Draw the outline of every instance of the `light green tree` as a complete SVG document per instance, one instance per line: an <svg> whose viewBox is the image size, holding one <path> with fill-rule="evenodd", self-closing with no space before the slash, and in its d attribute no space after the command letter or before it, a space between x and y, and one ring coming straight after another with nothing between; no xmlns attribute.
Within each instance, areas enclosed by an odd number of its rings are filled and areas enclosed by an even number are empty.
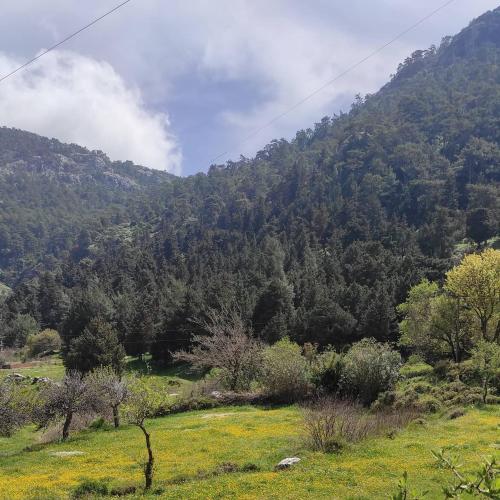
<svg viewBox="0 0 500 500"><path fill-rule="evenodd" d="M449 271L446 276L445 290L453 296L461 299L464 307L472 311L479 321L481 333L484 340L498 341L500 337L500 250L489 249L479 254L467 255L460 264Z"/></svg>
<svg viewBox="0 0 500 500"><path fill-rule="evenodd" d="M446 355L451 355L455 362L460 362L473 343L476 333L474 318L470 310L465 307L462 299L451 295L440 290L437 284L424 279L422 282L411 289L406 301L398 307L398 312L404 317L400 325L401 334L400 344L413 349L425 357L434 357Z"/></svg>
<svg viewBox="0 0 500 500"><path fill-rule="evenodd" d="M483 396L483 403L486 403L491 383L496 377L500 376L500 346L495 342L488 342L481 340L473 350L472 353L472 363L478 372L482 380Z"/></svg>
<svg viewBox="0 0 500 500"><path fill-rule="evenodd" d="M439 287L437 283L425 279L410 289L407 300L398 306L398 313L402 315L403 319L400 324L401 336L400 345L409 347L426 356L432 352L441 351L442 347L440 342L436 339L432 338L431 331L431 320L429 312L431 308L432 301L439 293Z"/></svg>

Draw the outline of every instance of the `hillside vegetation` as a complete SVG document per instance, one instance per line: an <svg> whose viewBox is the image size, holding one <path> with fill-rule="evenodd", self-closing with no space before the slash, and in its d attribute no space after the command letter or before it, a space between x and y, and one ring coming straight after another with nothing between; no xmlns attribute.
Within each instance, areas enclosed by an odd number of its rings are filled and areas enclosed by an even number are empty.
<svg viewBox="0 0 500 500"><path fill-rule="evenodd" d="M0 196L1 202L0 225L0 282L10 285L33 278L41 269L52 269L55 263L69 259L79 260L85 257L88 243L117 225L127 226L148 216L148 211L140 203L147 190L149 199L159 183L169 181L169 175L134 165L130 162L111 162L105 154L99 151L90 151L74 144L63 144L55 139L48 139L23 131L1 127L0 132Z"/></svg>
<svg viewBox="0 0 500 500"><path fill-rule="evenodd" d="M32 316L41 328L64 329L64 323L81 301L100 304L99 314L116 325L129 354L151 351L158 362L169 362L169 352L188 345L194 329L188 319L202 316L208 307L236 304L258 335L271 342L287 334L298 341L341 346L367 336L382 340L396 340L398 329L394 307L405 300L409 288L425 278L439 281L464 250L473 249L498 235L500 163L498 110L500 105L498 24L500 9L484 15L455 37L445 39L440 47L414 53L400 67L393 79L379 93L358 99L350 113L323 119L312 129L300 131L292 141L274 140L253 158L212 167L208 173L184 178L169 177L163 187L156 186L161 174L139 169L130 164L111 164L99 153L91 153L19 132L2 129L4 140L12 136L3 160L1 187L11 208L2 215L3 268L7 276L44 256L51 272L26 275L5 304L3 315L8 324L20 314ZM55 248L63 231L62 250ZM136 186L145 199L138 203Z"/></svg>

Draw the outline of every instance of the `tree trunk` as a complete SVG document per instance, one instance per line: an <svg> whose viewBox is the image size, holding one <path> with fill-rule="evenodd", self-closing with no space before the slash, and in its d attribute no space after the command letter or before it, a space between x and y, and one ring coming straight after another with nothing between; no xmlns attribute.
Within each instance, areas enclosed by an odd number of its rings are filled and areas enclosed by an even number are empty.
<svg viewBox="0 0 500 500"><path fill-rule="evenodd" d="M229 387L231 391L236 391L236 389L238 385L238 374L233 374L231 377L230 386L231 387Z"/></svg>
<svg viewBox="0 0 500 500"><path fill-rule="evenodd" d="M483 382L483 403L486 404L488 392L488 378L486 377L484 377Z"/></svg>
<svg viewBox="0 0 500 500"><path fill-rule="evenodd" d="M66 414L66 416L65 421L63 427L62 436L62 440L65 441L69 436L69 431L72 420L73 414L74 413L70 412Z"/></svg>
<svg viewBox="0 0 500 500"><path fill-rule="evenodd" d="M488 320L484 318L480 318L481 330L483 338L483 340L488 341L487 328L487 326Z"/></svg>
<svg viewBox="0 0 500 500"><path fill-rule="evenodd" d="M117 428L120 426L120 419L118 406L113 406L113 415L114 427Z"/></svg>
<svg viewBox="0 0 500 500"><path fill-rule="evenodd" d="M462 359L462 354L463 352L459 342L457 341L456 345L455 343L454 352L455 362L457 363L461 363Z"/></svg>
<svg viewBox="0 0 500 500"><path fill-rule="evenodd" d="M145 478L145 489L148 490L152 487L153 475L154 459L152 450L151 446L150 435L146 430L144 426L139 426L143 432L145 437L148 454L148 461L145 466L144 470Z"/></svg>

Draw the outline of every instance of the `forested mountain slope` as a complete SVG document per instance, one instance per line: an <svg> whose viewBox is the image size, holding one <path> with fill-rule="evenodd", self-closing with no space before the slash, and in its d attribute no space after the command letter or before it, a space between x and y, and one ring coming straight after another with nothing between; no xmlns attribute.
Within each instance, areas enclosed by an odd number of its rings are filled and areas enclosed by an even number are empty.
<svg viewBox="0 0 500 500"><path fill-rule="evenodd" d="M111 162L104 153L88 150L79 146L63 144L54 139L48 139L26 132L2 127L0 131L0 280L12 285L27 272L28 276L33 275L33 268L42 263L50 268L51 258L64 259L91 235L104 231L111 225L131 222L136 215L142 218L145 214L136 211L141 192L153 189L161 180L167 180L168 176L160 172L138 167L129 162Z"/></svg>
<svg viewBox="0 0 500 500"><path fill-rule="evenodd" d="M235 304L259 336L270 342L287 334L298 341L341 346L368 335L382 341L397 339L396 305L404 301L409 288L425 277L440 280L453 261L456 244L467 238L479 245L498 234L500 166L500 8L481 17L454 38L446 38L440 47L416 52L403 63L391 81L379 93L356 100L350 113L323 119L311 129L299 131L293 141L273 141L253 158L212 167L209 173L174 179L163 185L158 199L140 211L144 223L131 239L118 233L82 247L88 249L79 258L61 259L52 272L20 284L4 305L5 325L13 324L20 315L32 315L41 327L59 327L68 340L79 335L91 317L100 316L115 324L129 353L151 351L157 360L168 361L170 351L188 343L193 331L192 317L202 317L207 308ZM109 190L123 203L125 189ZM132 176L135 168L128 164L127 175ZM100 183L96 193L108 192Z"/></svg>

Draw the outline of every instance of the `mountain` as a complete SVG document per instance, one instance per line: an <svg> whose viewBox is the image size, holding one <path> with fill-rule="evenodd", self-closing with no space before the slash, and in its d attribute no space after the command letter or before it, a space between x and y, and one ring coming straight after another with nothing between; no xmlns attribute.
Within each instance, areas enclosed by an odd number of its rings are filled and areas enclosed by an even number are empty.
<svg viewBox="0 0 500 500"><path fill-rule="evenodd" d="M78 240L89 238L89 234L97 234L116 224L129 224L142 216L139 206L144 193L151 193L162 182L168 182L170 177L164 173L136 166L129 162L111 162L105 154L99 151L91 151L76 145L63 144L55 139L48 139L26 132L2 127L0 131L0 201L1 205L0 222L0 281L13 285L21 278L32 275L37 268L50 266L50 258L65 259L71 251L77 251Z"/></svg>
<svg viewBox="0 0 500 500"><path fill-rule="evenodd" d="M191 318L202 318L208 307L235 306L260 337L269 342L286 335L300 342L342 346L365 336L387 341L398 340L396 305L404 300L409 288L425 277L439 281L466 246L484 245L498 234L500 170L500 52L499 30L500 8L485 14L456 36L445 38L440 46L416 52L400 65L396 75L376 94L357 99L349 113L321 119L312 129L300 130L292 141L274 140L252 158L212 166L208 173L185 178L167 177L163 183L147 183L156 175L127 164L110 164L98 153L83 153L75 146L61 146L72 150L75 177L89 180L65 183L62 164L57 159L57 180L51 192L59 208L58 192L71 192L84 209L78 227L88 225L89 208L99 201L98 212L107 214L106 223L91 226L93 232L77 244L77 251L55 252L50 273L38 273L21 281L3 304L4 328L29 314L42 327L60 328L68 344L95 315L114 323L129 354L151 351L157 361L169 361L169 352L189 343L194 329ZM39 196L32 206L52 222L58 220ZM17 188L11 202L23 212L27 197ZM31 149L20 140L18 151L21 157ZM5 167L16 186L17 171ZM44 179L42 172L31 169L33 179ZM2 224L12 232L13 222ZM17 342L11 328L10 342Z"/></svg>

